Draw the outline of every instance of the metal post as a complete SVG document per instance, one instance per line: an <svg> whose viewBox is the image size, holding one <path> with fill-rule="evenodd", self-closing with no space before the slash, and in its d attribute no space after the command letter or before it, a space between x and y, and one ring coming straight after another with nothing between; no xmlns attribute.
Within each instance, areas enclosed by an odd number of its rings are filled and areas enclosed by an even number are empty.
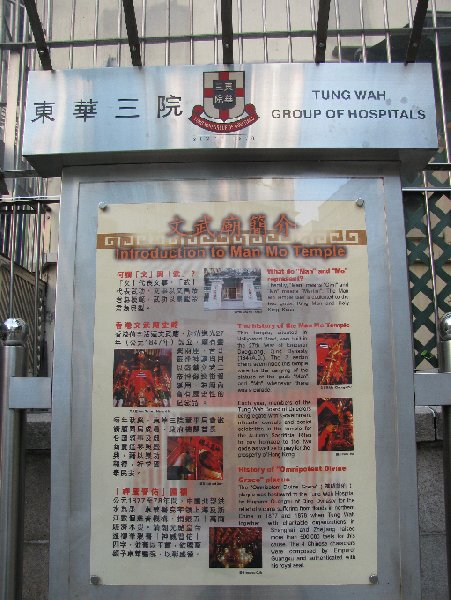
<svg viewBox="0 0 451 600"><path fill-rule="evenodd" d="M8 317L12 317L14 309L14 288L15 268L16 246L16 242L17 210L17 206L14 202L13 207L13 211L11 216L10 229L10 281L9 292L8 313Z"/></svg>
<svg viewBox="0 0 451 600"><path fill-rule="evenodd" d="M42 211L42 204L38 200L36 210L35 235L35 255L34 259L35 263L35 275L34 298L34 309L33 332L33 376L37 376L39 345L39 325L38 321L39 317L39 288L41 251Z"/></svg>
<svg viewBox="0 0 451 600"><path fill-rule="evenodd" d="M444 481L445 514L446 518L446 533L447 551L448 573L448 596L451 600L451 405L443 405L443 459ZM447 313L441 319L439 325L439 342L438 351L440 372L451 372L451 313Z"/></svg>
<svg viewBox="0 0 451 600"><path fill-rule="evenodd" d="M9 381L12 376L24 376L26 372L26 354L24 346L28 330L26 323L20 319L8 318L2 326L1 332L4 345L0 347L0 507L0 600L16 600L21 597L23 528L23 437L24 411L9 409Z"/></svg>

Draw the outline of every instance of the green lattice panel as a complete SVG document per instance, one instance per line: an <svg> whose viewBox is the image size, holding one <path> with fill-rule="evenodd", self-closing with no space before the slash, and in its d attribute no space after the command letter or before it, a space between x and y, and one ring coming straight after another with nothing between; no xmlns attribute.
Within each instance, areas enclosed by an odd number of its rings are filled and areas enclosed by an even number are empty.
<svg viewBox="0 0 451 600"><path fill-rule="evenodd" d="M425 206L425 198L422 193L405 195L404 209L407 239L407 250L408 258L413 321L415 368L428 369L437 366L436 332L434 310L434 303L427 232ZM429 205L435 264L437 290L437 300L439 315L450 311L451 285L451 247L447 240L450 231L451 205L449 193L446 197L440 192L436 192L429 195Z"/></svg>

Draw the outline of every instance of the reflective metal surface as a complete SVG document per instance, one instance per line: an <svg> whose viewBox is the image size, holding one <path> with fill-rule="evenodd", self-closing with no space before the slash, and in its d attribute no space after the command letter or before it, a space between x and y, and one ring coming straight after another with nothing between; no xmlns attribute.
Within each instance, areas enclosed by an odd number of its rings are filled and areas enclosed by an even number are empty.
<svg viewBox="0 0 451 600"><path fill-rule="evenodd" d="M1 325L0 332L0 337L4 342L5 345L10 346L20 346L24 344L28 336L28 331L29 329L27 323L23 320L19 318L10 317Z"/></svg>
<svg viewBox="0 0 451 600"><path fill-rule="evenodd" d="M51 408L51 378L47 377L22 377L16 376L10 379L9 392L9 407L13 409L31 409L46 410Z"/></svg>
<svg viewBox="0 0 451 600"><path fill-rule="evenodd" d="M165 161L171 158L169 151L198 150L220 159L224 150L243 150L250 160L254 150L316 150L322 159L322 151L340 149L341 159L346 157L345 150L356 150L358 158L403 159L401 150L426 149L425 161L437 144L435 105L430 65L364 64L259 64L249 65L196 67L95 69L30 73L23 154L42 175L59 175L63 166L95 164L93 153L103 154L104 163L145 162L157 151L165 152ZM224 95L218 87L221 77L236 82L236 94L221 104ZM185 152L182 161L193 161L189 152Z"/></svg>
<svg viewBox="0 0 451 600"><path fill-rule="evenodd" d="M439 331L440 337L442 341L446 341L451 340L451 313L446 313L441 319L439 323ZM451 370L450 368L445 370Z"/></svg>
<svg viewBox="0 0 451 600"><path fill-rule="evenodd" d="M0 596L1 600L16 600L21 597L22 555L21 551L23 532L23 455L22 436L24 413L20 411L15 411L9 407L9 383L11 377L25 375L26 370L25 349L22 345L0 345ZM17 330L21 336L23 329L21 323L16 330L15 323L9 323L5 328L15 336Z"/></svg>
<svg viewBox="0 0 451 600"><path fill-rule="evenodd" d="M414 376L415 392L415 402L416 406L443 405L441 406L451 405L451 372L441 372L425 371L423 372L415 372Z"/></svg>
<svg viewBox="0 0 451 600"><path fill-rule="evenodd" d="M448 566L448 578L449 598L451 598L451 405L443 406L443 469L446 529L447 562ZM446 373L451 379L451 312L443 315L438 324L439 344L438 348L439 362L439 370L443 376ZM451 395L451 386L448 387L445 393L449 398Z"/></svg>
<svg viewBox="0 0 451 600"><path fill-rule="evenodd" d="M53 438L52 497L51 600L70 598L121 600L132 597L136 600L172 598L196 599L216 597L225 600L231 597L268 600L280 594L287 599L320 600L332 593L335 600L363 599L380 600L418 600L420 596L416 493L412 358L409 348L410 332L400 181L391 165L367 167L351 164L326 168L288 164L236 164L231 165L181 166L164 165L116 168L69 169L65 174L61 214L60 293L58 297L53 400L52 434ZM177 586L143 587L104 586L90 584L89 559L90 527L90 471L86 467L90 462L90 402L91 396L95 265L92 258L95 247L96 219L99 203L202 201L214 198L222 202L230 197L245 200L310 199L325 198L354 201L359 197L365 198L369 251L372 343L375 388L377 445L378 557L378 583L358 586L303 586L300 577L299 586L237 588Z"/></svg>

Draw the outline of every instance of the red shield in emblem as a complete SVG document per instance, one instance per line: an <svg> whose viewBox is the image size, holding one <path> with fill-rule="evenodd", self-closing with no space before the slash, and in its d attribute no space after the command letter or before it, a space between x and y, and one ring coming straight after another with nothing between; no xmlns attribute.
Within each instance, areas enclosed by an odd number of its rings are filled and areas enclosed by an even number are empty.
<svg viewBox="0 0 451 600"><path fill-rule="evenodd" d="M192 110L192 114L189 120L195 125L209 131L223 134L236 132L248 127L259 119L253 104L245 104L245 71L219 71L217 72L203 72L203 105L195 105Z"/></svg>
<svg viewBox="0 0 451 600"><path fill-rule="evenodd" d="M224 71L218 72L206 72L203 77L204 85L204 113L209 117L213 119L219 119L225 122L231 119L236 119L243 115L245 109L244 86L244 72Z"/></svg>

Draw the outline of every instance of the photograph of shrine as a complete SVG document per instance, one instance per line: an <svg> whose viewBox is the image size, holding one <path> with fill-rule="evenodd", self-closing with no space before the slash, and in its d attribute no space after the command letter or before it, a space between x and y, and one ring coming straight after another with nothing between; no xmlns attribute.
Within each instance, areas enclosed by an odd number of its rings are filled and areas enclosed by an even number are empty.
<svg viewBox="0 0 451 600"><path fill-rule="evenodd" d="M114 349L113 383L113 406L118 407L133 407L140 408L165 407L170 406L171 386L172 353L171 349L147 349L143 350L123 349Z"/></svg>
<svg viewBox="0 0 451 600"><path fill-rule="evenodd" d="M262 527L210 527L209 534L209 568L262 568Z"/></svg>
<svg viewBox="0 0 451 600"><path fill-rule="evenodd" d="M353 409L353 402L351 398L318 398L317 403L318 435L318 451L354 451L354 432Z"/></svg>
<svg viewBox="0 0 451 600"><path fill-rule="evenodd" d="M256 268L252 269L240 268L212 268L208 269L204 269L204 310L227 310L248 309L261 310L262 306L261 285L261 270Z"/></svg>
<svg viewBox="0 0 451 600"><path fill-rule="evenodd" d="M350 333L321 333L316 335L317 375L317 385L341 385L352 384L351 345Z"/></svg>

